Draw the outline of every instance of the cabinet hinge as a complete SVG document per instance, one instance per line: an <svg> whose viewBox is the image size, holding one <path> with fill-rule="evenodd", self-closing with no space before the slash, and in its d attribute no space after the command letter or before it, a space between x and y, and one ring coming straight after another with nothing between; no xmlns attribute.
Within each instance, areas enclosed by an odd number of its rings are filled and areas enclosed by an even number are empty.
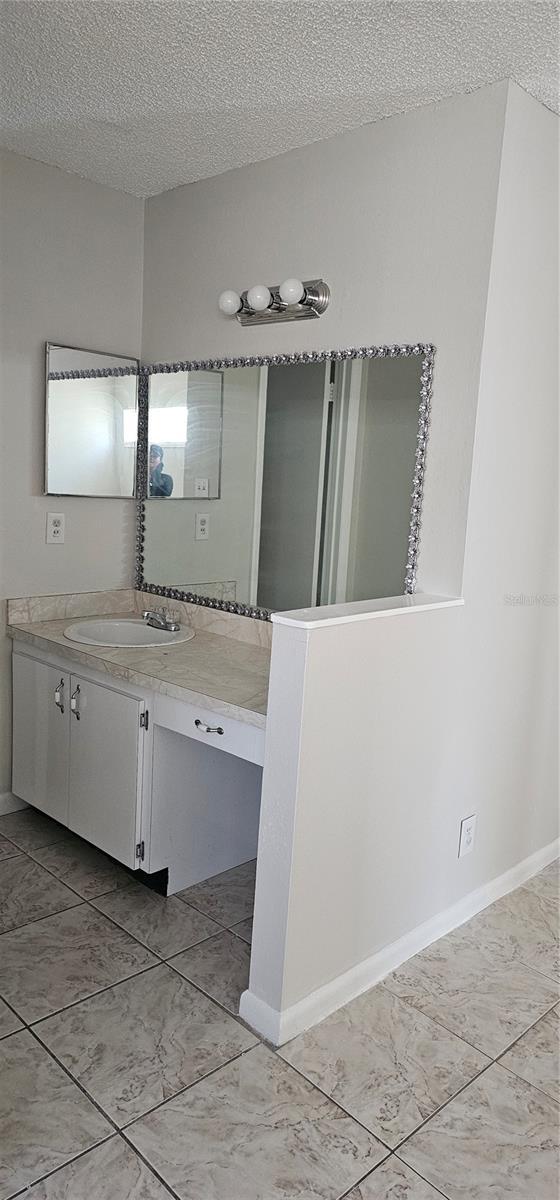
<svg viewBox="0 0 560 1200"><path fill-rule="evenodd" d="M140 727L147 731L149 727L149 711L146 709L144 713L140 714Z"/></svg>
<svg viewBox="0 0 560 1200"><path fill-rule="evenodd" d="M137 843L135 849L135 857L141 861L145 860L144 859L145 853L145 845L144 841L140 841L142 842Z"/></svg>

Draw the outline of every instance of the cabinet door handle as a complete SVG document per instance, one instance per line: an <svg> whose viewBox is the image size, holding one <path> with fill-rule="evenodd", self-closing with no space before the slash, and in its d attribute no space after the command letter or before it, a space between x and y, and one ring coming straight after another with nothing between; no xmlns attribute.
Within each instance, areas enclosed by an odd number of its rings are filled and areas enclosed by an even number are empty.
<svg viewBox="0 0 560 1200"><path fill-rule="evenodd" d="M206 724L199 719L195 719L195 726L202 731L209 734L213 734L224 735L224 730L221 726L211 727Z"/></svg>
<svg viewBox="0 0 560 1200"><path fill-rule="evenodd" d="M71 696L70 705L71 710L78 721L80 720L80 713L78 705L80 692L80 687L78 684L75 691Z"/></svg>
<svg viewBox="0 0 560 1200"><path fill-rule="evenodd" d="M65 686L63 677L60 682L57 686L54 692L55 705L59 708L61 715L65 714L64 713L64 705L63 698L64 686Z"/></svg>

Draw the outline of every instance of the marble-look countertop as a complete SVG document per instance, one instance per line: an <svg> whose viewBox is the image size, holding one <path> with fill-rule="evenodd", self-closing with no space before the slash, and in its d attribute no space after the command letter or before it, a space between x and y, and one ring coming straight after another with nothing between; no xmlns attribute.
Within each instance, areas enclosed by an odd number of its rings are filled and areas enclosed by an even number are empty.
<svg viewBox="0 0 560 1200"><path fill-rule="evenodd" d="M8 625L7 631L14 640L27 643L45 652L62 653L72 661L94 668L118 679L185 701L202 705L208 709L259 728L265 728L270 660L270 651L266 648L196 628L194 639L167 647L110 648L78 645L63 636L70 620L67 615L63 620L50 620ZM137 612L131 611L125 615L122 611L115 616L137 617Z"/></svg>

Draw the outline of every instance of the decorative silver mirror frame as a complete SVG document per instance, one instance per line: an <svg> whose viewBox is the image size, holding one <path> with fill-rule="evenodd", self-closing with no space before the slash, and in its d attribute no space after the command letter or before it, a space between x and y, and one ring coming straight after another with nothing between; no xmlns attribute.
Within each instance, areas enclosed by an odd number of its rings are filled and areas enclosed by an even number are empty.
<svg viewBox="0 0 560 1200"><path fill-rule="evenodd" d="M228 601L224 601L147 582L144 578L145 498L147 491L148 411L148 382L150 374L171 373L202 370L221 370L234 367L274 366L369 358L422 356L422 362L417 442L411 501L408 549L404 578L404 594L411 594L415 592L427 444L429 429L435 347L431 344L400 345L352 348L333 351L312 351L264 356L229 357L215 360L183 361L139 366L138 392L137 495L136 555L135 586L138 590L167 598L203 606L261 620L271 620L271 610Z"/></svg>

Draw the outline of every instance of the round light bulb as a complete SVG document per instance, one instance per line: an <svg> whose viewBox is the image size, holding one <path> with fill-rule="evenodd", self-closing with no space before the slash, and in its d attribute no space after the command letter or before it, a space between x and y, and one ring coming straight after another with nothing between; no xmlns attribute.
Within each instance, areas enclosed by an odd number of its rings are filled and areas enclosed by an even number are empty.
<svg viewBox="0 0 560 1200"><path fill-rule="evenodd" d="M242 303L240 296L233 290L225 290L220 295L218 301L218 305L221 312L228 316L234 315L240 310Z"/></svg>
<svg viewBox="0 0 560 1200"><path fill-rule="evenodd" d="M272 298L269 289L265 285L257 284L250 288L247 294L247 302L249 307L254 311L259 312L264 311L269 307Z"/></svg>
<svg viewBox="0 0 560 1200"><path fill-rule="evenodd" d="M305 290L302 281L296 278L289 278L282 283L279 289L280 299L288 306L297 304L302 300Z"/></svg>

